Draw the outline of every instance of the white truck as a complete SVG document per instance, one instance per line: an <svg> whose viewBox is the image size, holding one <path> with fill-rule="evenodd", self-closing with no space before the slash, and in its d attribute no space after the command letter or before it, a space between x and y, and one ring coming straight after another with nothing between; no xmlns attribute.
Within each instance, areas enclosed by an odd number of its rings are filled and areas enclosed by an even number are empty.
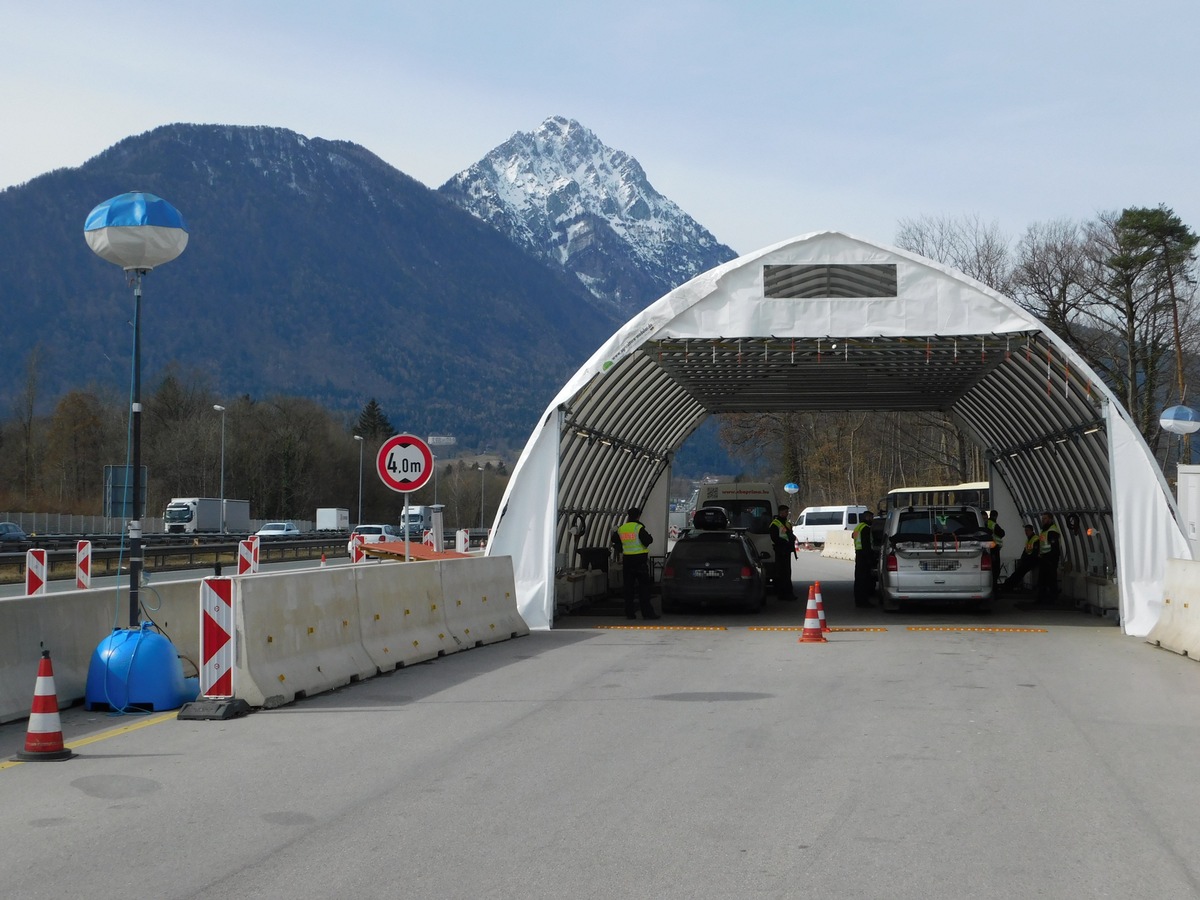
<svg viewBox="0 0 1200 900"><path fill-rule="evenodd" d="M224 500L224 516L222 516L222 501L217 498L172 498L164 510L164 529L166 533L186 533L209 532L248 533L250 527L249 500Z"/></svg>
<svg viewBox="0 0 1200 900"><path fill-rule="evenodd" d="M317 531L326 531L349 532L349 510L342 508L318 508L316 512L315 527Z"/></svg>
<svg viewBox="0 0 1200 900"><path fill-rule="evenodd" d="M696 510L707 506L718 506L724 508L728 514L730 527L734 529L744 529L759 552L770 554L770 558L774 558L774 550L770 536L770 524L778 508L778 503L773 486L768 483L733 482L703 484L699 487L695 505Z"/></svg>
<svg viewBox="0 0 1200 900"><path fill-rule="evenodd" d="M404 522L402 512L401 517L402 534L406 524L409 540L421 540L425 531L432 529L432 506L412 505L407 509L408 519Z"/></svg>

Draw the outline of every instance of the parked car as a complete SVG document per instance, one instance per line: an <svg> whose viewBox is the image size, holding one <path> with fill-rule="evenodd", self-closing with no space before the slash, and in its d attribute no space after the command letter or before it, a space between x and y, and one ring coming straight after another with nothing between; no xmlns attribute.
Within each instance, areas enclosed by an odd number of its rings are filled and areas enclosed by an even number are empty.
<svg viewBox="0 0 1200 900"><path fill-rule="evenodd" d="M988 608L993 596L993 587L990 551L993 539L979 510L971 506L912 506L893 509L888 513L880 555L879 587L883 609L896 612L904 604L916 602L965 603L980 609Z"/></svg>
<svg viewBox="0 0 1200 900"><path fill-rule="evenodd" d="M28 536L20 526L15 523L14 522L0 522L0 542L21 542L29 540Z"/></svg>
<svg viewBox="0 0 1200 900"><path fill-rule="evenodd" d="M398 541L404 541L404 536L399 525L394 526L389 524L377 524L375 525L359 525L354 528L351 534L351 538L347 545L347 555L351 557L354 539L353 534L361 534L363 543L372 543Z"/></svg>
<svg viewBox="0 0 1200 900"><path fill-rule="evenodd" d="M291 521L285 522L268 522L255 533L261 537L298 537L301 533L298 527Z"/></svg>
<svg viewBox="0 0 1200 900"><path fill-rule="evenodd" d="M762 611L766 597L766 580L759 552L745 533L725 530L716 531L693 530L679 537L664 563L661 578L662 605L665 612L686 607L736 606L751 612Z"/></svg>

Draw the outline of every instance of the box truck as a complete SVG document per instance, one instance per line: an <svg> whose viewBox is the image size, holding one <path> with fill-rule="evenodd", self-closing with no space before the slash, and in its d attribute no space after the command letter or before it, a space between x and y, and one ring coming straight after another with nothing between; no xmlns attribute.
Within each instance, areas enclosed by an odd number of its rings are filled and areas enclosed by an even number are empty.
<svg viewBox="0 0 1200 900"><path fill-rule="evenodd" d="M745 530L758 551L774 557L774 551L769 532L771 522L778 508L778 503L773 486L768 483L726 483L704 484L700 486L696 500L696 509L708 506L723 507L728 515L730 528Z"/></svg>
<svg viewBox="0 0 1200 900"><path fill-rule="evenodd" d="M222 501L218 498L173 498L167 505L163 515L165 532L172 533L222 532ZM225 500L224 531L231 533L248 533L250 525L249 500Z"/></svg>
<svg viewBox="0 0 1200 900"><path fill-rule="evenodd" d="M347 532L349 528L349 514L348 509L338 508L318 508L316 512L315 527L317 531L328 531Z"/></svg>
<svg viewBox="0 0 1200 900"><path fill-rule="evenodd" d="M432 529L432 506L413 505L408 507L408 515L407 524L403 521L403 512L401 516L402 534L403 526L407 525L408 536L410 540L421 540L425 531Z"/></svg>

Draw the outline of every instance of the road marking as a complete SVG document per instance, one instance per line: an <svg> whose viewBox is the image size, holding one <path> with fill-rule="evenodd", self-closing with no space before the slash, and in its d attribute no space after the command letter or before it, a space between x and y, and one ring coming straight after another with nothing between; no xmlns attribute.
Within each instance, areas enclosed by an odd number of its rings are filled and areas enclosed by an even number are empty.
<svg viewBox="0 0 1200 900"><path fill-rule="evenodd" d="M970 626L907 626L907 630L912 631L955 632L1017 633L1048 633L1048 629L1040 628L998 627Z"/></svg>
<svg viewBox="0 0 1200 900"><path fill-rule="evenodd" d="M178 709L155 716L152 716L119 726L76 740L64 743L64 747L73 750L83 746L125 734L153 725L178 718ZM0 762L0 770L23 764L29 761L23 760L9 760Z"/></svg>
<svg viewBox="0 0 1200 900"><path fill-rule="evenodd" d="M749 626L748 631L776 631L796 632L805 630L803 626ZM834 632L885 632L889 629L881 627L831 627L827 631Z"/></svg>
<svg viewBox="0 0 1200 900"><path fill-rule="evenodd" d="M595 625L594 628L598 629L621 630L674 630L691 631L727 631L728 629L723 626L693 626L651 625Z"/></svg>

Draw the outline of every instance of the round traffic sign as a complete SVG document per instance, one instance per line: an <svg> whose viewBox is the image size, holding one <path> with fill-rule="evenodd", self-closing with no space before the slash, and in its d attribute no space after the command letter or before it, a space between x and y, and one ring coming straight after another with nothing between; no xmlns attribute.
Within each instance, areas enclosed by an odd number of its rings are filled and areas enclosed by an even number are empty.
<svg viewBox="0 0 1200 900"><path fill-rule="evenodd" d="M397 434L383 443L377 457L377 471L384 484L395 491L403 493L413 492L424 486L433 474L433 456L427 444L418 437L410 434Z"/></svg>

